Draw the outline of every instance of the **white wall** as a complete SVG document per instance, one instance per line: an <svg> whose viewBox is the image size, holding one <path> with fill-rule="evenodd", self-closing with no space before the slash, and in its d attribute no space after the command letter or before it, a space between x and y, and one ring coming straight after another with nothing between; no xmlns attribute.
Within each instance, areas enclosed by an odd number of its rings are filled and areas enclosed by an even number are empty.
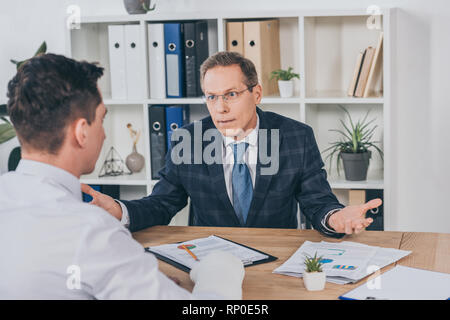
<svg viewBox="0 0 450 320"><path fill-rule="evenodd" d="M450 209L448 203L450 196L450 134L447 129L447 124L450 120L450 24L450 2L446 0L398 0L394 1L356 0L318 0L314 1L286 0L282 1L264 0L157 0L157 12L177 12L243 10L338 9L364 9L370 5L398 7L393 36L396 41L393 50L392 72L393 76L392 124L393 170L391 215L387 219L387 229L404 231L450 232ZM14 75L14 66L8 62L10 58L25 58L33 54L41 41L45 39L51 52L64 53L64 29L67 5L76 4L80 6L82 15L126 14L121 0L54 0L36 1L15 0L2 3L0 15L0 103L5 101L7 81Z"/></svg>

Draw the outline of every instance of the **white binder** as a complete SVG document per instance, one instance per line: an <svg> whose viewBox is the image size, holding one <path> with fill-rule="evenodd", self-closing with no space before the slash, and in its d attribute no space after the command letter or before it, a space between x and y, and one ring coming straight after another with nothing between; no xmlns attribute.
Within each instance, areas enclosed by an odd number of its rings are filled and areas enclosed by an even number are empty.
<svg viewBox="0 0 450 320"><path fill-rule="evenodd" d="M111 25L108 26L110 67L111 83L111 98L115 100L117 99L122 100L127 99L127 86L125 58L125 41L124 26L118 25Z"/></svg>
<svg viewBox="0 0 450 320"><path fill-rule="evenodd" d="M150 98L157 99L166 98L165 68L164 45L164 24L148 24L148 35L149 57L149 71L150 93Z"/></svg>
<svg viewBox="0 0 450 320"><path fill-rule="evenodd" d="M127 99L131 100L136 99L142 99L144 96L143 90L144 90L143 84L144 82L143 75L143 71L141 57L141 53L143 52L143 48L141 48L140 33L140 25L125 25L125 47L126 69L127 98Z"/></svg>

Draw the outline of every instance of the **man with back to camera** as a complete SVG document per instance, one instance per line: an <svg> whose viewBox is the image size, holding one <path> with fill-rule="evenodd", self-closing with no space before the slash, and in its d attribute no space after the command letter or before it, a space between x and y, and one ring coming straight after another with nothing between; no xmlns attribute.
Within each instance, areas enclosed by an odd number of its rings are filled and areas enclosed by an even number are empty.
<svg viewBox="0 0 450 320"><path fill-rule="evenodd" d="M10 172L0 177L0 219L2 227L0 234L0 250L2 254L0 266L0 299L146 299L241 298L244 269L241 261L227 252L213 252L195 266L190 274L195 283L193 294L178 286L158 270L157 260L152 254L146 253L141 245L132 238L130 232L103 209L82 202L79 176L93 171L105 138L103 120L107 111L96 83L103 73L103 69L87 62L80 62L58 55L46 54L31 59L21 67L8 85L8 113L17 133L22 149L22 158L15 172Z"/></svg>
<svg viewBox="0 0 450 320"><path fill-rule="evenodd" d="M197 123L190 124L178 130L187 132L194 140L191 148L185 148L191 153L183 163L178 162L178 144L176 130L172 136L172 147L167 154L165 167L159 172L160 179L149 196L139 200L127 201L115 201L83 184L83 191L94 197L92 203L104 208L134 232L155 225L168 224L173 216L187 205L187 197L191 198L190 219L192 225L205 226L297 228L297 204L316 230L327 236L339 238L346 234L361 233L374 219L364 217L367 210L381 206L381 199L374 199L363 205L345 207L336 199L327 181L323 163L311 128L304 124L271 112L264 112L256 106L261 102L262 91L253 62L234 52L218 52L206 60L201 67L201 83L210 116ZM195 161L195 144L200 141L202 148L200 154L204 154L210 142L204 139L205 134L212 130L218 131L217 139L219 147L213 157L219 160L212 163ZM265 156L270 153L276 156L268 166ZM276 168L275 172L269 172L272 165ZM272 149L266 155L262 149Z"/></svg>

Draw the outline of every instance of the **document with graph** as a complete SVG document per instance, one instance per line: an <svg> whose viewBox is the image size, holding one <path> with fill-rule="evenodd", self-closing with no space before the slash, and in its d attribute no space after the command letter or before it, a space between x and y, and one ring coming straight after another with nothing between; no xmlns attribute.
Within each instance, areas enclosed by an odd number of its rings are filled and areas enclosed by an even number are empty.
<svg viewBox="0 0 450 320"><path fill-rule="evenodd" d="M346 241L338 243L324 242L316 242L305 241L299 249L282 265L272 272L275 273L298 277L302 277L305 270L304 260L306 256L314 256L321 257L322 269L326 274L328 282L343 284L356 282L379 269L400 259L411 253L410 251L399 250L390 248L384 248Z"/></svg>
<svg viewBox="0 0 450 320"><path fill-rule="evenodd" d="M226 251L232 254L241 260L245 266L255 265L276 260L277 258L271 255L236 242L213 235L212 236L171 244L167 244L145 248L147 252L153 253L158 258L179 268L184 271L189 272L195 264L199 262L210 253L214 251Z"/></svg>

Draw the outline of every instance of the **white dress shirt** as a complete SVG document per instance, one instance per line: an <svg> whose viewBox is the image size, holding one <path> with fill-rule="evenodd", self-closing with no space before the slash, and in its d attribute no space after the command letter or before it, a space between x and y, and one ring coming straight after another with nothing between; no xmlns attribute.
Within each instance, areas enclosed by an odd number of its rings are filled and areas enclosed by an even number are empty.
<svg viewBox="0 0 450 320"><path fill-rule="evenodd" d="M189 299L193 297L191 293L177 285L158 270L157 260L152 254L146 253L141 245L132 238L130 232L116 219L99 207L82 202L79 180L68 172L56 167L36 161L21 160L16 171L7 173L0 177L0 245L1 258L0 263L0 299ZM205 294L201 298L209 297Z"/></svg>
<svg viewBox="0 0 450 320"><path fill-rule="evenodd" d="M234 163L234 157L233 144L238 143L245 142L249 144L244 155L243 159L249 169L252 181L253 188L255 188L257 159L258 157L258 143L259 121L259 117L257 114L257 123L255 128L244 138L238 141L234 140L233 138L222 135L223 141L222 159L226 189L231 203L233 204L232 177L232 171ZM121 222L125 227L129 227L129 215L126 207L121 201L116 201L121 205L122 211L122 218ZM326 223L328 216L340 210L334 209L327 213L321 222L323 227L329 232L333 233L337 233L336 231L327 227Z"/></svg>

